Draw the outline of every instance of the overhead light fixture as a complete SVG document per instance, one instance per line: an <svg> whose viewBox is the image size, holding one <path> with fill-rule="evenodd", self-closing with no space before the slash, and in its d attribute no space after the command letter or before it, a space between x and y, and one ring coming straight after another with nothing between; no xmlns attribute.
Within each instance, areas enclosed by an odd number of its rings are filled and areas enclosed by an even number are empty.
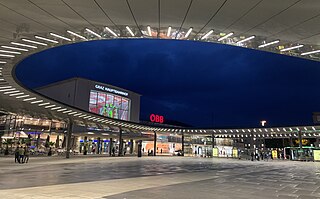
<svg viewBox="0 0 320 199"><path fill-rule="evenodd" d="M118 35L108 27L105 27L108 32L109 32L116 37L118 37Z"/></svg>
<svg viewBox="0 0 320 199"><path fill-rule="evenodd" d="M148 33L151 38L152 34L150 26L147 26Z"/></svg>
<svg viewBox="0 0 320 199"><path fill-rule="evenodd" d="M0 87L0 89L3 89L12 88L12 86L4 86Z"/></svg>
<svg viewBox="0 0 320 199"><path fill-rule="evenodd" d="M67 110L67 108L64 108L57 110L57 112L61 112Z"/></svg>
<svg viewBox="0 0 320 199"><path fill-rule="evenodd" d="M50 33L50 35L51 35L58 38L68 41L71 41L71 39L65 37L54 33Z"/></svg>
<svg viewBox="0 0 320 199"><path fill-rule="evenodd" d="M31 98L28 98L23 100L23 101L27 101L34 100L37 98L35 97Z"/></svg>
<svg viewBox="0 0 320 199"><path fill-rule="evenodd" d="M253 36L251 36L242 40L238 41L237 44L240 44L247 41L251 40L255 38L254 34Z"/></svg>
<svg viewBox="0 0 320 199"><path fill-rule="evenodd" d="M131 35L132 36L134 37L135 36L133 32L132 31L129 26L126 26L126 28Z"/></svg>
<svg viewBox="0 0 320 199"><path fill-rule="evenodd" d="M25 94L22 92L20 93L16 93L8 95L10 96L14 96L21 95Z"/></svg>
<svg viewBox="0 0 320 199"><path fill-rule="evenodd" d="M280 41L281 40L276 40L274 41L260 45L259 44L258 48L262 48L268 46L279 43Z"/></svg>
<svg viewBox="0 0 320 199"><path fill-rule="evenodd" d="M0 92L3 92L17 90L14 88L11 88L7 89L1 89Z"/></svg>
<svg viewBox="0 0 320 199"><path fill-rule="evenodd" d="M19 48L8 46L0 46L3 48L14 50L25 51L25 52L29 51L29 50L21 48Z"/></svg>
<svg viewBox="0 0 320 199"><path fill-rule="evenodd" d="M24 95L22 96L15 97L18 99L28 97L31 95Z"/></svg>
<svg viewBox="0 0 320 199"><path fill-rule="evenodd" d="M231 32L226 35L218 39L218 41L221 41L233 35L235 33Z"/></svg>
<svg viewBox="0 0 320 199"><path fill-rule="evenodd" d="M91 34L97 37L101 38L102 36L87 28L85 30Z"/></svg>
<svg viewBox="0 0 320 199"><path fill-rule="evenodd" d="M2 93L6 95L7 94L17 93L21 91L18 90L13 90L15 91L10 91Z"/></svg>
<svg viewBox="0 0 320 199"><path fill-rule="evenodd" d="M5 61L0 61L0 64L4 64L8 62Z"/></svg>
<svg viewBox="0 0 320 199"><path fill-rule="evenodd" d="M45 103L40 104L37 106L41 106L48 105L51 103L47 102Z"/></svg>
<svg viewBox="0 0 320 199"><path fill-rule="evenodd" d="M31 102L31 104L34 104L43 102L43 100L39 100Z"/></svg>
<svg viewBox="0 0 320 199"><path fill-rule="evenodd" d="M67 111L62 112L64 113L69 113L73 111L71 110L67 110Z"/></svg>
<svg viewBox="0 0 320 199"><path fill-rule="evenodd" d="M188 38L191 33L193 29L192 27L190 28L189 29L185 35L185 38Z"/></svg>
<svg viewBox="0 0 320 199"><path fill-rule="evenodd" d="M201 39L201 40L205 39L212 34L214 30L211 30L205 34Z"/></svg>
<svg viewBox="0 0 320 199"><path fill-rule="evenodd" d="M170 25L168 28L167 35L167 37L170 37L171 33L171 29L172 29Z"/></svg>
<svg viewBox="0 0 320 199"><path fill-rule="evenodd" d="M305 45L299 45L295 46L286 48L279 50L282 52L288 51L299 48L303 47Z"/></svg>
<svg viewBox="0 0 320 199"><path fill-rule="evenodd" d="M58 43L60 43L58 41L50 39L43 37L39 36L35 36L36 39L38 39L46 41L57 44Z"/></svg>
<svg viewBox="0 0 320 199"><path fill-rule="evenodd" d="M313 51L307 52L300 54L303 55L308 55L318 53L320 53L320 50L317 50Z"/></svg>
<svg viewBox="0 0 320 199"><path fill-rule="evenodd" d="M8 57L12 58L16 56L12 55L0 54L0 57Z"/></svg>
<svg viewBox="0 0 320 199"><path fill-rule="evenodd" d="M56 110L62 108L60 106L58 107L51 108L51 110Z"/></svg>
<svg viewBox="0 0 320 199"><path fill-rule="evenodd" d="M1 53L5 53L14 54L21 54L21 52L10 51L4 50L0 50Z"/></svg>
<svg viewBox="0 0 320 199"><path fill-rule="evenodd" d="M50 106L45 106L46 109L49 108L55 107L57 105L48 105Z"/></svg>
<svg viewBox="0 0 320 199"><path fill-rule="evenodd" d="M48 44L40 42L27 39L23 39L21 40L27 42L40 45L45 46L49 45Z"/></svg>
<svg viewBox="0 0 320 199"><path fill-rule="evenodd" d="M87 40L85 37L78 34L69 30L67 30L67 34L68 33L74 36L75 36L84 40Z"/></svg>
<svg viewBox="0 0 320 199"><path fill-rule="evenodd" d="M27 47L35 49L38 47L36 46L34 46L21 43L15 42L11 42L11 44L19 46Z"/></svg>

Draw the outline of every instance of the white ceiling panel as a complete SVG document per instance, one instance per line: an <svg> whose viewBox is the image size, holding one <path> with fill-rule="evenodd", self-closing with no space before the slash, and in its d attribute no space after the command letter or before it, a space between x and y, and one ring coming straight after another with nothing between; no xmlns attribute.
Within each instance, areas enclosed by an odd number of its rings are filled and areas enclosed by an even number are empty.
<svg viewBox="0 0 320 199"><path fill-rule="evenodd" d="M230 29L235 32L240 33L253 34L254 27L266 21L270 18L277 14L288 7L293 4L296 0L268 0L261 3L254 9L240 20L233 26ZM263 36L271 34L270 30L267 30L267 32L261 32L259 36Z"/></svg>
<svg viewBox="0 0 320 199"><path fill-rule="evenodd" d="M85 0L63 0L65 3L72 7L73 10L80 15L83 21L88 24L85 26L89 27L92 25L97 27L102 26L106 26L111 24L110 20L106 17L104 13L100 10L99 6L94 3L94 1L90 0L91 1ZM108 1L110 0L106 1L104 2L110 2Z"/></svg>
<svg viewBox="0 0 320 199"><path fill-rule="evenodd" d="M109 16L116 24L121 25L131 25L129 26L135 25L135 24L129 9L125 0L97 0L97 1L106 12Z"/></svg>
<svg viewBox="0 0 320 199"><path fill-rule="evenodd" d="M132 8L134 14L139 25L149 25L153 27L158 27L158 0L130 0L129 2Z"/></svg>
<svg viewBox="0 0 320 199"><path fill-rule="evenodd" d="M169 26L180 27L182 22L185 15L190 2L190 0L161 0L161 18L160 16L161 22L161 27L167 27Z"/></svg>

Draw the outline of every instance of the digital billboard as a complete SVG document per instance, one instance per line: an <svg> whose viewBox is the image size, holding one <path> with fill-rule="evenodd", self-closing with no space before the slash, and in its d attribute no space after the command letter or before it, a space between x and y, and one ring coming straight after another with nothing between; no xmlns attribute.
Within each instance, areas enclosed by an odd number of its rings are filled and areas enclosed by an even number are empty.
<svg viewBox="0 0 320 199"><path fill-rule="evenodd" d="M117 95L109 93L99 91L91 90L90 93L89 107L89 111L95 113L108 117L116 119L125 120L129 120L130 112L130 99Z"/></svg>

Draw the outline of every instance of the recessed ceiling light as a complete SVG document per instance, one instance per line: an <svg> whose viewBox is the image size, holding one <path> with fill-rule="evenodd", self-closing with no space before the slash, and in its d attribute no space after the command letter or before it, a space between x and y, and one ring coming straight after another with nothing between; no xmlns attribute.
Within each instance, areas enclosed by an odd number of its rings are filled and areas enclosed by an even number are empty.
<svg viewBox="0 0 320 199"><path fill-rule="evenodd" d="M87 28L85 30L91 34L97 37L101 38L102 36Z"/></svg>
<svg viewBox="0 0 320 199"><path fill-rule="evenodd" d="M39 36L35 36L36 39L38 39L46 41L53 43L57 43L56 44L60 42L54 40L43 37Z"/></svg>

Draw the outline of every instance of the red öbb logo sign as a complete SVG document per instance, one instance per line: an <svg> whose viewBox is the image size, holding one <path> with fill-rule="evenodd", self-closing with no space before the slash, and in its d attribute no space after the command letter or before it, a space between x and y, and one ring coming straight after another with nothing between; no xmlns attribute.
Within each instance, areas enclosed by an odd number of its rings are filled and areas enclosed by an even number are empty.
<svg viewBox="0 0 320 199"><path fill-rule="evenodd" d="M151 114L150 117L150 121L153 122L160 123L164 123L164 117L159 115L153 114Z"/></svg>

